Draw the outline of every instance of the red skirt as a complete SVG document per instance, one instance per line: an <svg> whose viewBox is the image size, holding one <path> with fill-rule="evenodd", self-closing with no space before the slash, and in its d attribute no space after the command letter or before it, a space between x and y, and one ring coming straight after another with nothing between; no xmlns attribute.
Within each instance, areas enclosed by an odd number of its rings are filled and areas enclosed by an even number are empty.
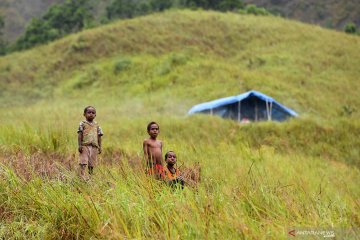
<svg viewBox="0 0 360 240"><path fill-rule="evenodd" d="M148 175L152 175L156 177L158 179L164 179L165 175L164 173L164 169L163 165L159 164L155 164L154 166L153 164L153 167L147 169L147 173Z"/></svg>

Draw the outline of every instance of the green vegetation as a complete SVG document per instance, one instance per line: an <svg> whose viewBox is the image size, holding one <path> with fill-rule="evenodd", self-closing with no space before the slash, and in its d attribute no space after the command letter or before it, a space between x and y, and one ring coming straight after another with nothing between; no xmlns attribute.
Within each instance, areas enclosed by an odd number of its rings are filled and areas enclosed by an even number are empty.
<svg viewBox="0 0 360 240"><path fill-rule="evenodd" d="M124 238L137 239L286 239L291 228L344 229L345 233L336 232L338 239L356 238L351 229L360 227L359 205L360 116L358 95L360 72L358 67L360 46L360 39L352 35L289 21L272 16L259 16L187 10L183 11L171 11L117 22L71 35L57 41L22 52L0 57L0 217L0 238L11 239L120 239ZM256 124L240 125L236 122L203 115L185 116L193 104L240 93L251 89L261 91L298 112L300 117L284 123L265 122ZM190 167L199 161L201 168L201 181L196 188L187 187L184 191L173 191L143 175L141 170L142 142L146 136L146 124L153 120L159 122L165 150L177 151L180 166ZM76 128L82 117L83 108L91 103L97 107L97 120L104 130L103 149L99 165L92 180L88 183L81 182L77 176Z"/></svg>
<svg viewBox="0 0 360 240"><path fill-rule="evenodd" d="M2 0L0 3L0 12L3 14L6 25L4 29L4 35L6 40L11 43L14 43L19 36L23 34L26 27L30 22L32 18L40 18L48 9L52 5L58 3L63 3L65 0L34 0L30 1L24 0Z"/></svg>
<svg viewBox="0 0 360 240"><path fill-rule="evenodd" d="M357 28L355 24L351 22L347 24L346 24L344 28L344 31L347 33L352 34L356 34L357 32Z"/></svg>
<svg viewBox="0 0 360 240"><path fill-rule="evenodd" d="M242 0L219 0L215 1L211 0L139 0L135 1L127 0L112 0L111 4L107 8L107 17L109 20L114 19L122 19L131 18L147 14L154 12L163 11L167 9L174 8L191 8L195 9L199 8L204 9L208 9L222 11L232 11L240 9L244 7Z"/></svg>
<svg viewBox="0 0 360 240"><path fill-rule="evenodd" d="M93 17L90 11L89 0L67 0L63 5L53 5L44 16L43 15L40 19L34 18L26 29L25 34L18 39L13 47L13 50L21 50L30 48L40 44L43 44L54 40L74 32L77 32L90 25Z"/></svg>
<svg viewBox="0 0 360 240"><path fill-rule="evenodd" d="M264 15L263 16L269 15L273 15L271 13L264 8L260 8L255 5L251 4L250 4L248 5L242 10L240 10L240 13L245 14Z"/></svg>
<svg viewBox="0 0 360 240"><path fill-rule="evenodd" d="M6 42L3 37L3 29L5 24L4 21L3 17L0 14L0 55L4 55L6 52Z"/></svg>

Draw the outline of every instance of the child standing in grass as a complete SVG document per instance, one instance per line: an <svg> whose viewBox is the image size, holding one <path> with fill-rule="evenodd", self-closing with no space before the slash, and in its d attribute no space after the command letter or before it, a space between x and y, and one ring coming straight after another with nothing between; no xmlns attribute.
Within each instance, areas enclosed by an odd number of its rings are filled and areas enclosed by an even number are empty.
<svg viewBox="0 0 360 240"><path fill-rule="evenodd" d="M158 135L160 132L159 125L155 122L150 122L147 126L147 131L150 137L149 138L144 140L143 144L144 158L145 156L147 174L151 175L155 175L155 178L160 179L162 178L163 174L162 148L162 143L161 141L157 139Z"/></svg>
<svg viewBox="0 0 360 240"><path fill-rule="evenodd" d="M165 160L167 164L167 165L164 169L164 179L170 186L175 187L178 183L183 189L184 183L184 181L178 168L175 168L175 165L177 161L177 159L176 155L174 151L168 151L165 155Z"/></svg>
<svg viewBox="0 0 360 240"><path fill-rule="evenodd" d="M89 106L84 109L84 114L85 120L81 121L77 132L78 134L78 150L80 154L80 162L79 160L80 168L80 175L84 180L88 180L89 178L85 176L86 172L86 167L88 167L89 174L93 174L93 169L96 163L97 159L97 154L101 152L101 137L103 136L103 132L97 122L94 121L96 114L96 110L93 106Z"/></svg>

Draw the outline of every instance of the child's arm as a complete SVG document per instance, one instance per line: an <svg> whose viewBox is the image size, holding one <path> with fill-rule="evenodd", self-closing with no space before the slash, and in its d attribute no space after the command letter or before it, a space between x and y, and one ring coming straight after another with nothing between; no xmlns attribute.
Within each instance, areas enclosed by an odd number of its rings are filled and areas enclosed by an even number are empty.
<svg viewBox="0 0 360 240"><path fill-rule="evenodd" d="M81 154L82 153L82 149L83 135L83 121L81 121L79 125L78 132L77 130L78 136L78 150Z"/></svg>
<svg viewBox="0 0 360 240"><path fill-rule="evenodd" d="M143 151L144 155L143 158L144 160L142 164L145 164L143 165L146 169L149 165L150 164L151 164L149 160L150 159L149 157L149 153L147 140L144 140L143 145Z"/></svg>
<svg viewBox="0 0 360 240"><path fill-rule="evenodd" d="M102 135L98 135L98 144L99 148L98 149L98 153L100 154L102 150L101 145L101 139Z"/></svg>
<svg viewBox="0 0 360 240"><path fill-rule="evenodd" d="M100 126L99 125L97 130L98 136L98 153L100 154L102 152L102 148L101 143L102 145L101 139L103 135L103 132Z"/></svg>
<svg viewBox="0 0 360 240"><path fill-rule="evenodd" d="M161 142L160 140L160 144L161 156L161 164L164 164L163 155L163 150L162 152L163 146L162 140Z"/></svg>
<svg viewBox="0 0 360 240"><path fill-rule="evenodd" d="M143 145L144 159L147 160L148 156L148 149L146 140L144 140Z"/></svg>
<svg viewBox="0 0 360 240"><path fill-rule="evenodd" d="M83 135L82 132L79 131L78 134L78 150L81 154L82 152L82 139Z"/></svg>

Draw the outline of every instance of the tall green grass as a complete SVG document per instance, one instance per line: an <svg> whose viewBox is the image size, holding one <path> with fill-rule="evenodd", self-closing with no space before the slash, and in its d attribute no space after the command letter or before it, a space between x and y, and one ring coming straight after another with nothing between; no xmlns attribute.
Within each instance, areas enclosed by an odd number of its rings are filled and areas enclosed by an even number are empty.
<svg viewBox="0 0 360 240"><path fill-rule="evenodd" d="M134 238L156 238L165 239L182 238L189 239L208 238L212 239L221 237L226 239L245 238L283 239L287 237L287 231L292 227L318 227L329 228L338 227L347 228L359 226L357 198L359 192L356 182L360 181L358 169L350 169L344 165L330 164L321 159L297 155L287 156L276 154L272 148L264 147L258 150L252 150L245 146L241 148L220 143L217 147L199 147L192 151L179 151L180 161L185 161L185 155L192 161L200 161L203 168L203 180L197 189L186 188L182 191L173 191L165 186L146 177L138 170L134 170L125 163L96 167L96 173L89 183L83 183L71 172L64 170L62 180L46 180L34 175L31 181L24 181L5 166L1 166L1 196L3 217L1 231L3 238L19 236L27 238L88 238L93 237L103 239ZM183 142L179 147L187 147Z"/></svg>
<svg viewBox="0 0 360 240"><path fill-rule="evenodd" d="M74 109L69 115L58 112L56 107L52 108L53 115L47 117L46 124L42 123L44 114L51 111L45 108L35 108L6 113L14 119L2 125L0 141L3 152L7 158L2 160L1 173L1 207L3 219L0 233L6 238L14 237L55 239L60 238L98 238L103 239L136 238L164 239L183 238L190 239L223 237L227 239L244 238L285 239L289 229L296 227L351 228L359 226L358 203L359 169L343 163L336 156L346 156L346 149L340 147L357 144L353 137L340 138L348 128L358 131L356 125L346 121L334 125L320 126L314 121L297 120L281 124L275 123L252 124L243 126L231 121L203 116L186 117L188 118L154 115L150 117L127 118L113 110L116 107L98 108L98 120L105 132L103 143L104 152L100 159L100 166L95 169L95 175L89 183L84 183L77 177L76 130L81 114ZM141 169L142 141L146 136L146 123L154 119L160 122L161 138L164 142L164 151L172 149L178 153L179 166L191 166L198 161L202 168L202 179L197 188L186 188L182 191L173 191L160 183L146 177ZM331 159L325 150L333 148L336 153ZM323 131L326 137L312 133ZM69 162L63 159L75 153ZM24 119L32 113L31 122ZM337 142L332 140L339 140L338 145L328 146ZM37 161L43 164L39 167Z"/></svg>
<svg viewBox="0 0 360 240"><path fill-rule="evenodd" d="M173 116L177 112L171 111L161 114L157 113L158 107L150 100L148 109L144 103L139 102L138 108L109 102L106 106L99 105L97 119L105 131L105 149L109 148L109 152L118 151L133 153L138 156L142 155L142 142L147 136L145 127L152 119L161 122L161 131L165 138L165 147L174 148L181 142L186 142L193 148L198 147L199 143L214 146L222 142L234 146L241 146L245 143L249 148L256 149L266 146L273 148L276 153L289 154L297 153L306 156L315 156L331 161L336 161L359 167L360 143L357 137L360 132L359 122L353 119L341 118L326 121L309 118L294 119L285 123L267 122L245 125L240 125L234 122L204 115L196 116ZM77 138L76 132L79 122L83 119L82 110L85 104L76 108L64 110L71 104L58 103L60 105L50 106L42 105L31 108L16 108L16 110L8 110L3 112L4 118L0 127L1 134L0 143L3 151L9 153L21 151L31 154L38 152L47 153L55 152L63 155L76 154Z"/></svg>

